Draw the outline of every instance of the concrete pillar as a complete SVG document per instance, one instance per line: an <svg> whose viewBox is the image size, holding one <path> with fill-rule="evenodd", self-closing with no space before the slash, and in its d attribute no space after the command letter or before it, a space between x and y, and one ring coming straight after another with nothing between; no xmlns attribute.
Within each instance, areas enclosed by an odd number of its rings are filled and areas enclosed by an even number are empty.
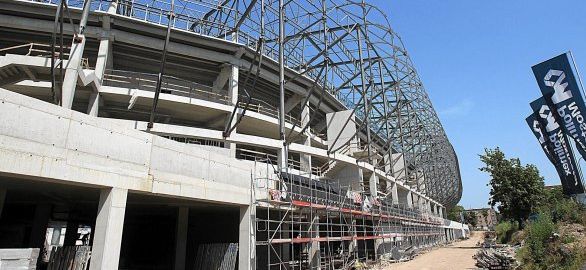
<svg viewBox="0 0 586 270"><path fill-rule="evenodd" d="M413 208L413 196L412 191L408 191L407 194L407 201L406 203L407 207L412 208Z"/></svg>
<svg viewBox="0 0 586 270"><path fill-rule="evenodd" d="M377 186L379 179L377 175L373 172L370 177L369 182L369 191L373 199L378 197L377 192Z"/></svg>
<svg viewBox="0 0 586 270"><path fill-rule="evenodd" d="M100 99L101 99L99 93L96 93L94 92L90 94L87 111L87 114L93 116L97 117L98 115Z"/></svg>
<svg viewBox="0 0 586 270"><path fill-rule="evenodd" d="M189 208L187 207L179 207L178 210L177 220L176 237L175 262L175 270L185 270L186 260L187 239L188 235L188 230Z"/></svg>
<svg viewBox="0 0 586 270"><path fill-rule="evenodd" d="M396 182L392 182L391 191L390 190L391 194L392 203L395 204L399 204L399 200L398 189Z"/></svg>
<svg viewBox="0 0 586 270"><path fill-rule="evenodd" d="M94 72L100 83L102 83L103 79L106 69L113 67L112 51L112 47L113 39L109 33L109 19L105 19L103 25L105 30L100 37L100 41L96 63ZM97 117L101 101L99 93L95 92L90 94L90 98L88 103L87 114Z"/></svg>
<svg viewBox="0 0 586 270"><path fill-rule="evenodd" d="M281 261L285 263L290 261L291 259L291 248L292 244L286 243L287 244L283 244L279 245ZM293 234L292 225L289 223L284 223L282 224L281 225L281 233L280 237L283 239L291 239L298 236ZM288 269L287 267L284 269Z"/></svg>
<svg viewBox="0 0 586 270"><path fill-rule="evenodd" d="M110 5L107 12L109 13L107 14L116 14L116 12L118 4L118 0L115 0L111 1Z"/></svg>
<svg viewBox="0 0 586 270"><path fill-rule="evenodd" d="M46 203L37 204L35 211L33 224L30 236L29 247L36 248L42 248L44 245L44 241L45 241L48 224L51 214L52 208L50 204Z"/></svg>
<svg viewBox="0 0 586 270"><path fill-rule="evenodd" d="M114 188L108 188L101 191L100 196L98 210L94 232L92 250L92 259L90 265L90 270L103 270L118 269L120 252L122 237L128 191L126 189Z"/></svg>
<svg viewBox="0 0 586 270"><path fill-rule="evenodd" d="M5 203L6 199L7 189L3 188L0 188L0 218L1 220L3 210Z"/></svg>
<svg viewBox="0 0 586 270"><path fill-rule="evenodd" d="M59 245L61 234L62 227L58 226L56 227L54 227L52 233L50 243L52 245Z"/></svg>
<svg viewBox="0 0 586 270"><path fill-rule="evenodd" d="M222 72L227 72L228 80L228 95L230 102L234 107L238 101L239 93L238 83L239 81L239 67L235 65L232 65L225 67L226 71L223 70ZM225 145L226 148L230 149L230 157L236 157L236 144L234 143L226 142ZM231 126L236 125L237 116L234 116L230 125ZM233 134L237 132L237 128L232 131ZM231 115L229 113L227 121ZM221 73L219 77L223 76Z"/></svg>
<svg viewBox="0 0 586 270"><path fill-rule="evenodd" d="M300 161L301 171L311 174L311 168L312 164L311 155L304 154L300 154ZM311 115L309 106L309 99L307 103L303 108L301 112L301 127L304 127L309 124L311 119L310 120ZM305 131L304 135L306 136L304 141L302 142L306 146L311 146L311 140L310 136L311 132L309 127Z"/></svg>
<svg viewBox="0 0 586 270"><path fill-rule="evenodd" d="M78 231L79 223L75 221L72 220L72 215L70 212L66 227L66 229L64 241L64 246L74 246L76 243L78 235L77 233Z"/></svg>
<svg viewBox="0 0 586 270"><path fill-rule="evenodd" d="M79 34L79 39L72 42L70 52L69 59L65 68L65 74L62 89L62 95L61 106L66 108L71 109L73 103L80 69L84 50L86 38L83 34Z"/></svg>
<svg viewBox="0 0 586 270"><path fill-rule="evenodd" d="M310 266L311 270L320 269L320 242L318 241L313 241L309 243L309 252ZM319 237L319 217L315 216L313 220L312 224L310 228L311 232L311 238L315 238Z"/></svg>
<svg viewBox="0 0 586 270"><path fill-rule="evenodd" d="M98 52L95 69L95 74L99 81L102 82L106 69L112 68L113 64L112 53L112 45L113 41L111 36L110 36L109 32L104 32L100 38L100 42Z"/></svg>
<svg viewBox="0 0 586 270"><path fill-rule="evenodd" d="M241 270L256 269L256 253L255 248L256 244L255 242L256 230L254 225L255 215L253 206L241 206L240 209L239 239L239 264L238 269Z"/></svg>

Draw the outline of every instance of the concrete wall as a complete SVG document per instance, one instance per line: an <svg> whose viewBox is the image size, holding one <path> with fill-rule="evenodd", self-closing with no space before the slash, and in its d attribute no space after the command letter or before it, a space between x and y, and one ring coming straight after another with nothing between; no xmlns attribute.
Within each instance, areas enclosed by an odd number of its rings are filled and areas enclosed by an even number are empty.
<svg viewBox="0 0 586 270"><path fill-rule="evenodd" d="M14 174L39 179L55 179L98 186L123 188L130 190L220 202L246 205L250 203L250 193L251 169L250 165L229 157L221 150L212 151L204 147L184 144L125 127L107 119L97 118L12 92L0 88L0 172Z"/></svg>
<svg viewBox="0 0 586 270"><path fill-rule="evenodd" d="M352 111L346 110L347 111L342 111L330 113L326 113L327 128L328 150L335 150L349 141L352 143L356 143L357 139L353 137L356 133L356 125L354 121L354 116ZM344 127L344 125L349 117L351 120Z"/></svg>

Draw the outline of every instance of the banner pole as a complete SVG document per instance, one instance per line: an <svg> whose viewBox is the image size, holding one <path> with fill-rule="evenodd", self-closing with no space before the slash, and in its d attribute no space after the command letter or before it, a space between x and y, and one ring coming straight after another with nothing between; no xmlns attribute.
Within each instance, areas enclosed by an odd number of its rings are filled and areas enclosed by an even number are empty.
<svg viewBox="0 0 586 270"><path fill-rule="evenodd" d="M584 97L586 97L585 91L581 75L580 73L574 57L572 51L568 51L568 52L572 61L576 75L578 78L579 86L581 90ZM582 184L583 187L586 187L584 184L585 183L583 177L581 170L581 167L580 160L578 160L577 164L579 171L580 176L580 180ZM583 204L586 204L586 192L582 194L584 198L581 199L584 200ZM586 160L585 160L581 158L583 160L586 162Z"/></svg>
<svg viewBox="0 0 586 270"><path fill-rule="evenodd" d="M582 78L577 65L574 58L573 53L570 51L568 51L569 54L576 73L576 75L578 78L578 80L582 93L586 99L586 95L585 90L583 84Z"/></svg>

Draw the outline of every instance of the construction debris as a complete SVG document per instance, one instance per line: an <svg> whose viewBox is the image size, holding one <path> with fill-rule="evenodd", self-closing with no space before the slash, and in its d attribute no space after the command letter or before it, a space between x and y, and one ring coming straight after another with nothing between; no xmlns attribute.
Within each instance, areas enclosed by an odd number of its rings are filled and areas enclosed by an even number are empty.
<svg viewBox="0 0 586 270"><path fill-rule="evenodd" d="M5 270L3 269L10 270L27 269L36 270L36 265L37 259L39 255L39 248L27 248L25 249L0 249L0 269Z"/></svg>
<svg viewBox="0 0 586 270"><path fill-rule="evenodd" d="M217 269L218 270L231 270L235 269L236 264L236 260L238 252L238 243L214 243L212 244L202 244L198 246L195 264L195 269L198 270Z"/></svg>
<svg viewBox="0 0 586 270"><path fill-rule="evenodd" d="M64 246L62 247L53 247L49 261L47 269L50 270L84 270L88 268L90 258L91 254L91 246Z"/></svg>
<svg viewBox="0 0 586 270"><path fill-rule="evenodd" d="M474 257L476 260L476 266L483 269L488 269L492 270L501 269L514 269L519 265L515 258L515 252L513 248L509 246L498 248L483 248L478 251Z"/></svg>

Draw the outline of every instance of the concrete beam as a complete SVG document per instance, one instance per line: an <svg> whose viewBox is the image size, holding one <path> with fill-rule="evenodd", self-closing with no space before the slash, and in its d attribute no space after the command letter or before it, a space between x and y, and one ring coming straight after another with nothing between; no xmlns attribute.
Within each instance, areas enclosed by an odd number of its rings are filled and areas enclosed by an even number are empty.
<svg viewBox="0 0 586 270"><path fill-rule="evenodd" d="M121 244L128 190L117 188L108 188L101 191L99 200L98 213L96 220L96 224L94 231L92 250L92 259L90 265L90 270L103 270L118 269Z"/></svg>
<svg viewBox="0 0 586 270"><path fill-rule="evenodd" d="M294 108L302 102L305 98L304 96L297 94L295 94L289 98L285 103L285 114L287 114Z"/></svg>
<svg viewBox="0 0 586 270"><path fill-rule="evenodd" d="M231 65L224 65L221 70L219 74L213 82L212 91L216 93L221 92L219 91L223 89L226 84L230 79L233 73L233 66Z"/></svg>

